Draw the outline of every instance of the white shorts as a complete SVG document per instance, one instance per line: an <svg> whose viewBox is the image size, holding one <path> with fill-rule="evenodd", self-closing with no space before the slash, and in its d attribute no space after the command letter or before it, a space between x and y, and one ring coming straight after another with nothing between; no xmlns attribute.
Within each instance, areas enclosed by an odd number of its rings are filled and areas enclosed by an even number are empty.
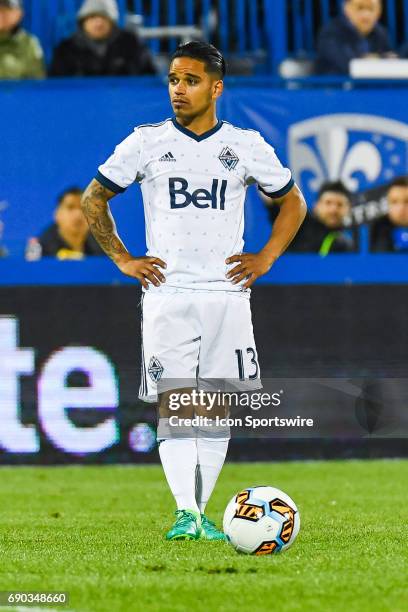
<svg viewBox="0 0 408 612"><path fill-rule="evenodd" d="M228 381L228 389L249 390L261 388L260 372L254 338L249 298L241 294L218 291L196 292L177 291L173 293L144 293L142 305L142 378L138 398L148 402L156 402L158 393L174 389L198 386L205 389L206 381Z"/></svg>

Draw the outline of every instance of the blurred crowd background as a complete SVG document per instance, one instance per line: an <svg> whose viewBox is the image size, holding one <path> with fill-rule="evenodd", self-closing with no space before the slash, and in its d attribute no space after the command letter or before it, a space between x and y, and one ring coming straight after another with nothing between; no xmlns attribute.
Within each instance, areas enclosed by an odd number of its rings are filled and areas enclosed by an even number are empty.
<svg viewBox="0 0 408 612"><path fill-rule="evenodd" d="M355 60L366 63L368 74L389 72L399 80L398 94L408 103L408 89L400 86L408 80L408 0L36 0L0 0L0 106L9 88L18 81L38 80L49 91L62 77L71 78L78 92L78 79L92 77L92 83L107 77L149 77L161 84L165 78L169 57L179 43L193 39L205 39L220 47L227 59L229 75L245 83L262 81L264 89L305 89L315 86L335 94L361 86L353 77L351 67ZM346 180L339 169L315 178L313 189L306 192L310 214L289 251L299 253L313 253L325 256L331 253L408 253L408 202L407 133L400 134L402 153L396 150L398 143L390 139L384 144L392 166L370 181L356 182L355 176L363 171L368 177L375 161L367 146L358 150L365 160L350 171ZM30 223L23 256L30 261L46 256L71 259L103 254L88 232L80 207L82 176L72 174L72 184L61 184L48 202L49 223L40 225L34 232ZM0 184L0 257L21 255L21 249L14 245L12 222L8 241L7 209L17 215L19 207L30 203L15 200L8 191L6 178ZM270 200L263 198L266 222L273 224L278 211ZM2 152L19 160L19 150L10 142ZM277 151L289 165L294 156L281 151ZM395 85L382 80L382 93ZM329 110L316 108L315 115L326 115ZM354 113L364 110L357 98ZM372 127L370 140L380 137ZM311 154L303 149L296 157ZM20 104L24 105L24 94L21 90ZM388 114L382 102L381 115ZM340 145L338 140L332 142L333 149ZM258 121L257 129L262 128L262 121ZM372 99L379 94L373 89Z"/></svg>
<svg viewBox="0 0 408 612"><path fill-rule="evenodd" d="M229 73L251 75L277 72L283 74L348 74L350 60L365 57L408 57L407 32L408 27L407 6L403 0L90 0L0 0L0 78L40 78L46 76L107 76L152 74L166 69L169 52L173 51L178 40L205 39L220 47L229 59Z"/></svg>

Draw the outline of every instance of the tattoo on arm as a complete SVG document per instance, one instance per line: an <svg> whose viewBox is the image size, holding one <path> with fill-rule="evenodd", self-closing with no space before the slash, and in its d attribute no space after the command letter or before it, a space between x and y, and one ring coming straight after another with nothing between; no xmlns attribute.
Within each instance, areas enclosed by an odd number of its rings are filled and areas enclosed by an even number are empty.
<svg viewBox="0 0 408 612"><path fill-rule="evenodd" d="M81 205L91 231L96 240L108 256L114 260L120 255L129 253L118 235L115 222L112 215L109 207L108 200L116 194L102 185L97 180L93 179L83 194Z"/></svg>

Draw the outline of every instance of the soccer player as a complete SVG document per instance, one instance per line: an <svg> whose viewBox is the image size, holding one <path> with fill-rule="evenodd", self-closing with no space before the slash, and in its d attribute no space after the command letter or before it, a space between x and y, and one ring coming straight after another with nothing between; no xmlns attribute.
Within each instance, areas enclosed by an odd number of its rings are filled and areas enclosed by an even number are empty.
<svg viewBox="0 0 408 612"><path fill-rule="evenodd" d="M196 381L235 379L250 388L261 388L259 369L250 313L250 287L256 279L267 272L293 239L306 214L305 202L288 169L282 166L271 147L257 131L239 128L217 118L216 104L223 91L225 62L220 52L210 44L195 41L179 46L172 58L168 75L169 91L174 117L158 123L138 126L101 166L83 196L82 205L93 235L123 273L139 280L143 288L142 323L142 375L140 397L147 401L159 401L159 451L163 469L177 505L175 524L166 535L167 539L195 539L224 540L224 536L204 514L206 504L213 490L227 453L228 435L220 429L212 435L208 428L196 434L176 436L167 427L171 413L170 400L176 390L192 389ZM135 182L141 183L146 223L147 255L135 257L128 251L118 235L107 201ZM253 183L281 205L270 239L259 253L243 253L244 207L246 188ZM206 415L206 406L187 405L179 415Z"/></svg>

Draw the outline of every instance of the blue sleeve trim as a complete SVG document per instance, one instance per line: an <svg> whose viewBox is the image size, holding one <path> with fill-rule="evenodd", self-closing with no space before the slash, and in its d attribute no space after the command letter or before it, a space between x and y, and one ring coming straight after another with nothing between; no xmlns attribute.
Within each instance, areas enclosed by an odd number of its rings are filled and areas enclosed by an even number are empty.
<svg viewBox="0 0 408 612"><path fill-rule="evenodd" d="M115 193L123 193L126 189L117 185L98 171L95 177L96 180L105 187Z"/></svg>
<svg viewBox="0 0 408 612"><path fill-rule="evenodd" d="M280 198L284 196L291 190L295 183L294 179L292 177L287 184L287 185L277 191L272 193L270 192L265 191L262 187L258 185L258 189L263 193L268 196L272 198Z"/></svg>

